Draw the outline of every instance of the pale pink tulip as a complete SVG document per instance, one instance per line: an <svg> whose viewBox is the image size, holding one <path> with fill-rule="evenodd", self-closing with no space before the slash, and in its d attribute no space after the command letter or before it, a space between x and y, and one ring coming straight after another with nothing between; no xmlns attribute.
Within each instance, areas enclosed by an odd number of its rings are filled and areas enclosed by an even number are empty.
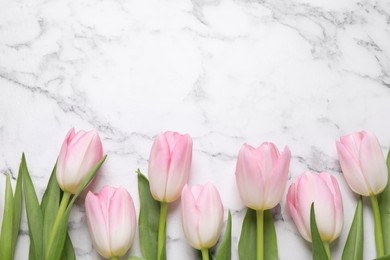
<svg viewBox="0 0 390 260"><path fill-rule="evenodd" d="M98 162L102 159L103 153L102 144L98 134L95 130L86 132L82 130L76 133L73 128L68 133L62 145L58 158L56 172L57 182L63 191L75 194L77 190L88 174Z"/></svg>
<svg viewBox="0 0 390 260"><path fill-rule="evenodd" d="M185 236L189 244L196 249L207 249L212 247L216 244L221 233L223 222L223 217L224 211L221 199L217 189L212 184L206 184L205 186L197 185L190 187L186 185L183 189L181 198L182 223Z"/></svg>
<svg viewBox="0 0 390 260"><path fill-rule="evenodd" d="M136 213L132 198L126 189L122 188L114 188L106 185L100 192L100 193L96 195L91 192L88 192L85 202L86 213L89 230L94 246L101 256L107 258L123 256L128 251L132 244L136 230Z"/></svg>
<svg viewBox="0 0 390 260"><path fill-rule="evenodd" d="M150 184L150 189L154 199L163 202L171 202L176 200L179 196L184 186L188 180L192 158L192 139L188 134L184 135L174 132L169 131L156 137L151 150L149 161L148 173Z"/></svg>
<svg viewBox="0 0 390 260"><path fill-rule="evenodd" d="M344 176L351 189L356 193L366 196L376 195L382 192L386 186L388 181L388 176L386 162L379 143L378 140L374 134L363 131L341 137L336 143L337 150L340 163Z"/></svg>
<svg viewBox="0 0 390 260"><path fill-rule="evenodd" d="M280 201L284 192L288 178L289 165L291 157L290 149L287 146L281 155L276 147L273 143L265 142L256 149L250 145L244 144L241 149L238 156L236 168L236 181L240 196L244 204L248 207L257 210L265 210L275 207Z"/></svg>
<svg viewBox="0 0 390 260"><path fill-rule="evenodd" d="M310 211L311 205L314 201L314 207L317 225L322 241L330 242L334 240L340 235L343 224L343 207L341 193L336 179L325 172L319 174L310 172L306 172L297 179L295 183L292 183L288 190L287 203L290 213L300 233L307 241L311 242L310 221Z"/></svg>

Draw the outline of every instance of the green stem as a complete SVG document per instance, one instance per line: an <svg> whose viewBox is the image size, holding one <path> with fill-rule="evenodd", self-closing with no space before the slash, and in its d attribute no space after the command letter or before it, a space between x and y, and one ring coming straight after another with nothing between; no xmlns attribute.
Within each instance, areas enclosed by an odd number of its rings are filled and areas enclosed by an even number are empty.
<svg viewBox="0 0 390 260"><path fill-rule="evenodd" d="M380 212L377 197L376 195L372 195L370 196L373 212L374 216L375 230L375 237L376 245L377 257L380 257L384 255L384 247L382 229L382 225L381 223Z"/></svg>
<svg viewBox="0 0 390 260"><path fill-rule="evenodd" d="M157 250L158 256L158 260L163 259L165 259L165 251L164 253L166 234L166 223L167 215L168 203L166 202L161 202L160 211L159 229L158 232L158 252Z"/></svg>
<svg viewBox="0 0 390 260"><path fill-rule="evenodd" d="M206 247L205 249L201 249L202 255L202 260L209 260L209 251Z"/></svg>
<svg viewBox="0 0 390 260"><path fill-rule="evenodd" d="M111 260L118 260L119 258L120 257L114 256L109 259Z"/></svg>
<svg viewBox="0 0 390 260"><path fill-rule="evenodd" d="M329 260L333 259L331 257L330 249L330 245L328 241L323 241L323 244L327 255Z"/></svg>
<svg viewBox="0 0 390 260"><path fill-rule="evenodd" d="M59 209L49 237L48 245L46 255L46 260L53 244L54 240L57 235L57 232L64 213L67 207L71 195L72 194L68 192L64 192L62 197Z"/></svg>
<svg viewBox="0 0 390 260"><path fill-rule="evenodd" d="M263 239L264 233L264 211L262 210L258 210L256 211L257 221L257 260L263 260L264 258L264 243Z"/></svg>

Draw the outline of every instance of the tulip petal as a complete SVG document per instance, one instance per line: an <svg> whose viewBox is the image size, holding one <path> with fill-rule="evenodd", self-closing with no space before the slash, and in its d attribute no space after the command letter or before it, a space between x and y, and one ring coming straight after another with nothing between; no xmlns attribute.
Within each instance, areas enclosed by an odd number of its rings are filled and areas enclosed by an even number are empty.
<svg viewBox="0 0 390 260"><path fill-rule="evenodd" d="M71 128L67 134L61 147L57 162L56 169L56 175L57 181L60 187L63 189L64 185L63 177L66 173L66 161L68 149L68 143L75 134L74 128Z"/></svg>
<svg viewBox="0 0 390 260"><path fill-rule="evenodd" d="M289 188L287 196L287 203L290 214L299 232L305 240L311 242L311 234L300 213L300 210L298 209L298 205L296 205L298 200L297 197L298 195L296 189L296 184L292 183Z"/></svg>
<svg viewBox="0 0 390 260"><path fill-rule="evenodd" d="M273 143L265 142L259 146L255 151L255 157L258 163L260 170L261 168L263 182L266 182L266 180L270 179L279 156L279 152L275 145Z"/></svg>
<svg viewBox="0 0 390 260"><path fill-rule="evenodd" d="M199 221L198 225L200 239L202 248L210 248L214 246L217 242L219 237L222 230L223 216L223 208L221 199L217 190L214 186L210 184L206 184L203 188L197 200L197 204L199 211Z"/></svg>
<svg viewBox="0 0 390 260"><path fill-rule="evenodd" d="M111 257L111 253L108 236L108 232L106 222L105 215L103 211L99 202L99 198L91 192L88 192L85 202L85 206L89 230L96 249L99 253L101 255L107 258Z"/></svg>
<svg viewBox="0 0 390 260"><path fill-rule="evenodd" d="M155 140L152 146L150 155L149 159L148 174L150 185L151 192L153 196L153 198L159 201L163 201L165 194L166 185L167 181L167 177L169 169L169 165L171 158L169 145L164 135L159 135Z"/></svg>
<svg viewBox="0 0 390 260"><path fill-rule="evenodd" d="M366 181L362 172L360 168L358 160L351 155L349 151L343 143L337 141L336 146L339 159L343 174L348 184L353 191L364 196L369 196L368 188Z"/></svg>
<svg viewBox="0 0 390 260"><path fill-rule="evenodd" d="M274 207L279 203L282 198L283 194L285 190L288 178L289 166L291 158L291 153L288 147L285 147L284 151L279 157L275 163L272 176L268 180L265 186L267 187L265 196L266 200L265 205L266 205L265 209L270 209Z"/></svg>
<svg viewBox="0 0 390 260"><path fill-rule="evenodd" d="M329 241L333 236L333 232L335 225L335 211L333 203L333 197L325 181L317 174L307 172L300 180L298 184L299 195L298 202L303 213L303 218L306 223L310 224L310 211L311 203L314 202L314 207L316 214L316 221L318 229L321 235L322 241Z"/></svg>
<svg viewBox="0 0 390 260"><path fill-rule="evenodd" d="M255 150L251 145L244 144L241 149L238 156L236 168L236 181L240 196L242 200L246 206L256 210L263 208L264 200L264 196L263 192L265 187L263 180L261 176L261 171L256 160Z"/></svg>
<svg viewBox="0 0 390 260"><path fill-rule="evenodd" d="M369 195L378 194L382 192L386 186L388 181L388 176L386 162L379 143L377 138L371 133L366 133L362 141L360 149L360 166L365 177L370 193Z"/></svg>
<svg viewBox="0 0 390 260"><path fill-rule="evenodd" d="M109 216L108 220L109 222L110 242L112 254L115 256L123 256L129 249L133 241L135 232L135 210L133 201L130 195L126 190L122 188L117 188L115 192L110 199L109 212Z"/></svg>
<svg viewBox="0 0 390 260"><path fill-rule="evenodd" d="M332 240L336 239L341 233L343 225L343 204L340 189L337 181L336 178L325 173L320 173L320 177L327 183L327 186L333 196L333 200L335 225L334 227L333 234L333 238Z"/></svg>
<svg viewBox="0 0 390 260"><path fill-rule="evenodd" d="M201 249L201 243L199 237L198 231L198 227L199 211L196 205L196 201L192 193L190 188L186 185L185 185L182 191L181 198L181 202L182 224L185 236L189 244L193 247L197 249Z"/></svg>
<svg viewBox="0 0 390 260"><path fill-rule="evenodd" d="M182 135L176 133L171 137L174 141L172 140L171 154L171 158L169 172L167 178L167 184L165 192L165 196L168 203L176 200L180 195L182 189L185 184L188 181L191 164L192 156L192 140L189 135Z"/></svg>

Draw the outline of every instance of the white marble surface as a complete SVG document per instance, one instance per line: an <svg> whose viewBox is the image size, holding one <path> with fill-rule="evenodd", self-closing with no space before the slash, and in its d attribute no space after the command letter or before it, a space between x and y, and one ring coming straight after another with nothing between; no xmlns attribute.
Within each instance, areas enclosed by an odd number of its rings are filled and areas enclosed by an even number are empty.
<svg viewBox="0 0 390 260"><path fill-rule="evenodd" d="M4 190L5 172L12 171L14 185L22 151L26 153L28 164L36 189L41 197L65 135L70 127L86 129L98 128L108 159L91 188L96 191L107 184L124 186L129 190L139 210L136 171L138 167L146 174L149 152L154 135L167 130L189 133L195 140L190 184L213 182L219 190L226 209L231 209L233 216L233 259L238 259L237 246L244 210L236 189L234 173L237 153L244 142L256 146L265 141L272 141L280 148L289 145L293 156L290 169L290 180L307 170L328 171L336 177L341 185L345 211L345 225L341 236L331 247L334 258L339 260L352 218L356 200L342 177L336 155L335 141L339 136L363 129L373 131L378 137L385 153L390 145L390 1L267 0L263 1L239 0L194 0L190 1L160 0L148 1L106 0L35 0L0 0L0 192ZM275 215L280 259L311 259L310 245L301 238L286 211L284 199ZM175 202L169 209L167 252L169 260L195 259L194 251L185 243L180 221L179 204ZM78 259L100 259L93 247L86 228L83 202L79 201L73 210L69 228ZM364 259L372 259L375 255L373 225L369 203L364 207L365 227ZM27 259L28 247L27 225L24 217L15 259ZM128 255L140 255L138 238ZM4 203L0 200L0 211Z"/></svg>

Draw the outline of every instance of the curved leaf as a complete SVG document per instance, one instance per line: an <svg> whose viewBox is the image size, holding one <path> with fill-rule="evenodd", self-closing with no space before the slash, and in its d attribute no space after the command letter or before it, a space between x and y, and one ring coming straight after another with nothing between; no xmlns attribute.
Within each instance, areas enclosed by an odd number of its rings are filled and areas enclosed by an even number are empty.
<svg viewBox="0 0 390 260"><path fill-rule="evenodd" d="M12 243L12 260L14 257L14 255L18 237L20 226L22 210L22 191L22 180L23 178L21 168L20 166L19 169L17 180L14 197L14 212L13 229L12 234L13 232Z"/></svg>
<svg viewBox="0 0 390 260"><path fill-rule="evenodd" d="M256 260L256 242L257 238L256 231L256 211L252 209L248 208L247 209L242 226L240 238L238 246L238 250L239 258L241 260Z"/></svg>
<svg viewBox="0 0 390 260"><path fill-rule="evenodd" d="M218 249L216 256L216 260L230 260L231 258L231 213L229 209L228 214L228 219L227 221L225 233L222 240L221 244Z"/></svg>
<svg viewBox="0 0 390 260"><path fill-rule="evenodd" d="M328 256L327 255L322 241L318 230L315 218L314 203L312 203L310 213L310 222L312 241L312 254L313 260L328 260Z"/></svg>
<svg viewBox="0 0 390 260"><path fill-rule="evenodd" d="M35 247L32 249L30 249L30 253L33 253L35 260L44 259L43 254L43 238L42 234L43 228L43 216L33 184L27 168L27 166L24 154L23 154L20 168L21 168L23 179L23 186L26 210L29 230L30 240L30 247Z"/></svg>
<svg viewBox="0 0 390 260"><path fill-rule="evenodd" d="M267 210L265 211L264 212L264 259L271 260L277 260L278 258L278 254L277 239L276 232L272 215L271 210Z"/></svg>
<svg viewBox="0 0 390 260"><path fill-rule="evenodd" d="M362 198L360 195L356 208L353 221L345 244L342 256L342 260L363 260L363 213Z"/></svg>
<svg viewBox="0 0 390 260"><path fill-rule="evenodd" d="M379 199L379 205L381 218L383 235L384 247L385 255L386 255L390 254L390 187L389 183L388 183L384 191L380 194ZM387 156L387 164L389 180L390 182L390 149Z"/></svg>
<svg viewBox="0 0 390 260"><path fill-rule="evenodd" d="M1 229L0 250L0 259L12 259L12 252L13 230L13 225L14 205L14 201L12 188L10 180L10 176L11 175L7 174L6 178L5 201L3 217Z"/></svg>
<svg viewBox="0 0 390 260"><path fill-rule="evenodd" d="M49 180L44 194L41 203L41 208L43 215L43 230L44 252L47 251L46 247L48 244L50 233L52 229L59 207L60 200L61 190L57 182L56 175L56 166L54 166L51 176Z"/></svg>
<svg viewBox="0 0 390 260"><path fill-rule="evenodd" d="M158 232L160 213L160 203L154 200L150 192L149 180L144 176L138 168L137 172L138 176L138 186L140 201L140 209L138 225L139 227L139 236L142 255L147 259L153 260L157 259L157 250Z"/></svg>

